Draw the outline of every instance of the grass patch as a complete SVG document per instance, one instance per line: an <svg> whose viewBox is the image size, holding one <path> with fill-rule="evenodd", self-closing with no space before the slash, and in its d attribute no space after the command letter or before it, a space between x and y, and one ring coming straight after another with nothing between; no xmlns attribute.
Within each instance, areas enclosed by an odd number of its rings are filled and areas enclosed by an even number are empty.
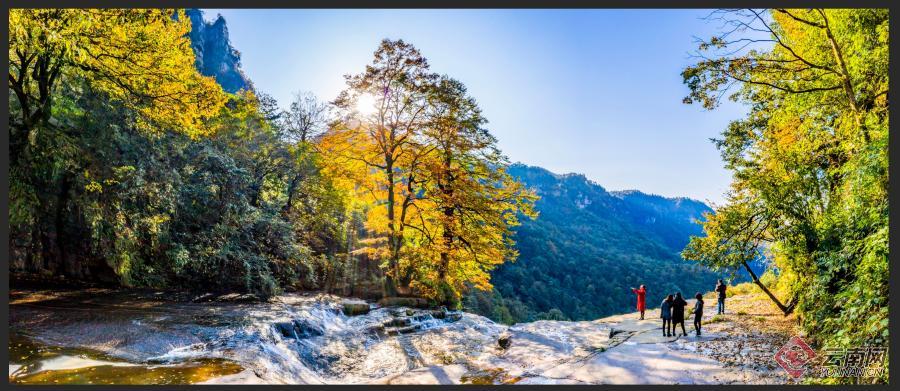
<svg viewBox="0 0 900 391"><path fill-rule="evenodd" d="M707 321L705 323L709 324L712 323L717 323L722 322L726 320L725 317L718 314L715 315Z"/></svg>
<svg viewBox="0 0 900 391"><path fill-rule="evenodd" d="M743 295L753 293L757 293L758 287L754 283L748 282L743 283L732 286L729 286L726 291L726 297L730 297L739 295Z"/></svg>

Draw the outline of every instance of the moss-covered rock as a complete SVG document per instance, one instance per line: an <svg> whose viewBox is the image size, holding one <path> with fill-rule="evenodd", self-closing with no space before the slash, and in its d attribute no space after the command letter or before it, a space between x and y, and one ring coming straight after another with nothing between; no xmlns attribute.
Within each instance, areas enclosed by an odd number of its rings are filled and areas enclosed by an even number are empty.
<svg viewBox="0 0 900 391"><path fill-rule="evenodd" d="M368 303L360 301L343 301L343 313L348 316L352 316L366 314L370 311L370 307Z"/></svg>
<svg viewBox="0 0 900 391"><path fill-rule="evenodd" d="M378 304L383 307L399 306L421 308L428 308L429 304L427 299L415 297L386 297L379 300Z"/></svg>

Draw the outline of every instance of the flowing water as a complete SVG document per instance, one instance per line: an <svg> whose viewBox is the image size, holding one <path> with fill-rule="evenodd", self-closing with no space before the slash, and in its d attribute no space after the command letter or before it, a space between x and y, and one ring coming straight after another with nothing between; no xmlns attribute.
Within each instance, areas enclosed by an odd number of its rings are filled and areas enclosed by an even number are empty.
<svg viewBox="0 0 900 391"><path fill-rule="evenodd" d="M528 383L560 380L541 377L543 373L558 366L575 365L623 341L630 333L613 333L612 324L604 321L580 322L540 321L509 326L497 324L482 316L455 311L369 305L367 314L348 316L343 311L345 299L326 294L287 294L263 303L196 302L183 298L171 301L166 293L102 290L36 291L13 290L10 295L10 382L26 384L68 383L91 384L280 383L294 384L351 383L473 383L477 384ZM499 343L500 339L515 341L508 345Z"/></svg>
<svg viewBox="0 0 900 391"><path fill-rule="evenodd" d="M367 383L425 366L455 363L466 357L495 351L497 338L506 327L479 316L460 312L399 307L374 308L366 315L348 316L343 313L342 299L329 295L284 295L265 303L198 303L164 300L165 295L101 290L79 292L13 291L10 298L10 381L18 383L64 383L171 384L194 383L241 373L266 383Z"/></svg>
<svg viewBox="0 0 900 391"><path fill-rule="evenodd" d="M504 326L474 314L442 310L379 306L322 294L288 294L264 303L240 303L227 295L207 303L169 293L87 289L78 291L13 290L10 294L9 382L19 384L185 384L204 383L343 384L358 383L415 384L471 384L720 383L784 383L784 374L741 366L724 365L704 352L747 342L725 328L698 336L675 338L662 336L657 320L639 320L636 313L618 315L592 321L540 321ZM344 313L345 303L361 304L364 314L349 316Z"/></svg>

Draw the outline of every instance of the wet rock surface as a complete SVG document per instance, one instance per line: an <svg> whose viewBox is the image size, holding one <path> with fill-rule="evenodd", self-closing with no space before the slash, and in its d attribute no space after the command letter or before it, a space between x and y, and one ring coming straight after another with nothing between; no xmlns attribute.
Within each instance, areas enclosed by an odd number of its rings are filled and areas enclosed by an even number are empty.
<svg viewBox="0 0 900 391"><path fill-rule="evenodd" d="M370 310L370 305L364 301L350 300L344 300L342 303L342 309L344 314L348 316L360 315L367 314Z"/></svg>
<svg viewBox="0 0 900 391"><path fill-rule="evenodd" d="M702 337L691 336L676 338L662 336L658 320L638 321L636 313L583 322L538 321L510 326L500 325L478 315L443 309L373 306L367 313L347 315L346 304L356 302L324 294L284 295L264 303L167 301L154 296L107 290L81 293L36 291L11 293L10 330L26 331L29 339L52 347L86 349L131 365L187 366L200 360L223 360L236 365L215 373L219 376L201 380L207 383L261 383L504 384L683 383L779 383L785 380L764 365L730 364L715 354L729 354L759 363L768 346L739 346L739 342L711 325ZM22 372L23 363L11 356L10 368Z"/></svg>
<svg viewBox="0 0 900 391"><path fill-rule="evenodd" d="M386 297L378 300L378 305L384 307L394 307L398 306L403 307L428 308L428 302L426 299L414 297Z"/></svg>

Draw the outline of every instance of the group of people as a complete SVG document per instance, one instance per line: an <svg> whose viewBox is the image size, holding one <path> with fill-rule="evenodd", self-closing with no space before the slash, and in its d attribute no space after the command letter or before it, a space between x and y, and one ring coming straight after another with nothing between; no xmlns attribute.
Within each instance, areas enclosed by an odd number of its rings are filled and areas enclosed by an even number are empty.
<svg viewBox="0 0 900 391"><path fill-rule="evenodd" d="M688 304L680 292L667 295L660 305L661 317L663 321L662 331L664 336L669 337L676 336L676 326L680 324L682 331L682 336L688 336L684 324L684 312L685 308ZM695 296L696 300L693 309L694 318L693 323L696 335L700 337L701 333L702 320L704 304L703 295L698 291ZM644 316L646 307L646 288L643 284L637 289L631 288L637 297L637 309L640 313L640 320L644 320ZM717 314L723 314L726 295L726 286L720 278L715 288L718 298Z"/></svg>

